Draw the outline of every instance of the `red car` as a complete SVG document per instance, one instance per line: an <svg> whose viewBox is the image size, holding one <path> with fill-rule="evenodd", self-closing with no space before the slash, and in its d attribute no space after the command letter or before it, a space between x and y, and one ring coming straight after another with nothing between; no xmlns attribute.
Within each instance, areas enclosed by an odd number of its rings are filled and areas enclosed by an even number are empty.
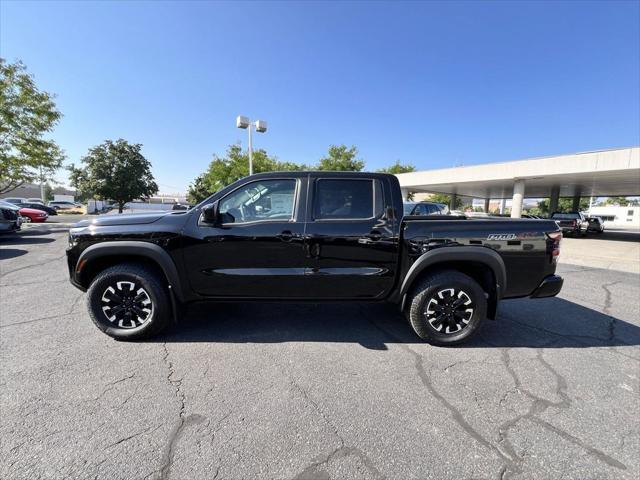
<svg viewBox="0 0 640 480"><path fill-rule="evenodd" d="M22 218L23 216L23 221L27 223L32 222L44 222L48 219L48 215L45 211L29 208L20 208L19 213Z"/></svg>

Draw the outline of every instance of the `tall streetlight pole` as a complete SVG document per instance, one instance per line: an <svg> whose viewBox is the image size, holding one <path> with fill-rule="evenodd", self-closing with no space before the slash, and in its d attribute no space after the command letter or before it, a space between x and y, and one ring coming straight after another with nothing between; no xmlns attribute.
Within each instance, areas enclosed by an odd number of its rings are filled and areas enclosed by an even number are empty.
<svg viewBox="0 0 640 480"><path fill-rule="evenodd" d="M263 133L267 131L267 125L266 121L261 120L251 121L248 117L242 116L238 116L236 119L236 124L237 128L248 129L248 138L249 160L249 175L253 175L253 159L252 136L252 131L255 127L256 132Z"/></svg>

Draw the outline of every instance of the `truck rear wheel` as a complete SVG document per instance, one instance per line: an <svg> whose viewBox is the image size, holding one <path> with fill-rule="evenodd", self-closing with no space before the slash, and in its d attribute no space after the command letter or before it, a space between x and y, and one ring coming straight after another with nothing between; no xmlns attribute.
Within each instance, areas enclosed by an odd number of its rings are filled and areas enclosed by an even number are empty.
<svg viewBox="0 0 640 480"><path fill-rule="evenodd" d="M155 272L144 266L132 263L123 263L106 269L97 275L89 288L87 301L91 319L98 328L111 337L121 340L136 340L150 337L157 334L169 325L171 317L171 306L168 298L168 294L159 277Z"/></svg>
<svg viewBox="0 0 640 480"><path fill-rule="evenodd" d="M453 270L444 270L429 275L419 282L412 291L409 301L407 314L409 322L418 336L424 340L435 345L455 345L466 341L473 336L486 316L487 306L487 301L485 293L481 286L472 278L460 272Z"/></svg>

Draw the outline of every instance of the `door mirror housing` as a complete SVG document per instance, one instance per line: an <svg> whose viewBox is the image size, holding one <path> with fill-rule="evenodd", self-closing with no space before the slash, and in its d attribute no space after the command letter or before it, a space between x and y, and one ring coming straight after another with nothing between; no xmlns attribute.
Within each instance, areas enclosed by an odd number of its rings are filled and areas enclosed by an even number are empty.
<svg viewBox="0 0 640 480"><path fill-rule="evenodd" d="M217 225L220 224L218 210L218 202L216 201L207 205L202 208L202 218L205 223L213 225Z"/></svg>

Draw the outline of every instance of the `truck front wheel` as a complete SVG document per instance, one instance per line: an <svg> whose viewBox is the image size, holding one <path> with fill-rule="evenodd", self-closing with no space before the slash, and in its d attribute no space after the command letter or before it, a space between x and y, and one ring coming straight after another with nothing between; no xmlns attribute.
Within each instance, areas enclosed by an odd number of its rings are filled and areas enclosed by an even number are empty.
<svg viewBox="0 0 640 480"><path fill-rule="evenodd" d="M121 340L136 340L150 337L160 332L170 323L171 315L171 307L168 297L168 293L164 287L158 274L145 266L133 263L122 263L106 269L98 274L89 288L87 301L91 318L96 326L109 336Z"/></svg>
<svg viewBox="0 0 640 480"><path fill-rule="evenodd" d="M444 270L429 275L420 281L413 289L409 299L408 312L408 319L412 327L418 336L427 342L437 345L455 345L466 341L475 333L486 316L487 306L487 301L485 293L481 286L472 278L460 272L453 270Z"/></svg>

